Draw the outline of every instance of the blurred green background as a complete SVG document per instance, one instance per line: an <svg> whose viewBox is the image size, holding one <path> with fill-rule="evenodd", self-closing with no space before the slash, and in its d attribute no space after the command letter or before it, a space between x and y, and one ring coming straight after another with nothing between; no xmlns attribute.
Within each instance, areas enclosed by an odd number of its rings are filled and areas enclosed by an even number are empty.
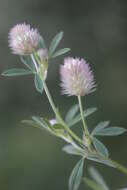
<svg viewBox="0 0 127 190"><path fill-rule="evenodd" d="M95 77L97 84L97 91L93 94L83 99L84 107L94 106L98 106L98 112L92 116L87 121L91 128L100 120L111 120L112 125L122 126L126 128L127 120L127 41L127 1L123 0L77 0L8 0L0 0L0 72L8 68L22 66L22 64L17 56L12 55L8 47L8 32L11 27L18 23L25 22L30 23L33 27L37 27L45 39L47 45L57 32L64 30L64 38L60 47L70 47L72 51L70 55L86 58L94 71ZM77 161L76 157L69 156L60 151L65 142L51 136L44 131L25 126L19 122L23 119L30 118L31 115L42 115L52 119L53 115L47 100L45 94L41 95L35 91L32 77L5 78L1 76L0 79L0 167L0 190L40 190L44 189L49 190L67 190L67 186L68 178L73 167ZM47 82L55 101L59 107L64 116L68 108L77 101L74 97L60 96L59 77L59 66L63 61L63 56L51 62L50 65ZM127 166L127 133L121 136L110 138L104 138L103 142L106 144L110 151L111 157L116 160ZM127 177L115 170L102 165L96 164L99 169L102 173L112 189L127 186ZM88 175L87 171L89 164L96 165L92 162L86 162L84 169L84 175ZM83 185L80 189L88 189Z"/></svg>

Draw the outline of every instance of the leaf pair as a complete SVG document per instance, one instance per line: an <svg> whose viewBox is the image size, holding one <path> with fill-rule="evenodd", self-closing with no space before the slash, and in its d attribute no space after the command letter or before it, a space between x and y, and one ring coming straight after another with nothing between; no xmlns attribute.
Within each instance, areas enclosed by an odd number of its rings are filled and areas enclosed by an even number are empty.
<svg viewBox="0 0 127 190"><path fill-rule="evenodd" d="M116 136L122 134L126 131L126 129L122 127L108 127L110 122L108 121L105 121L98 123L96 127L94 129L91 134L93 136Z"/></svg>
<svg viewBox="0 0 127 190"><path fill-rule="evenodd" d="M70 48L67 48L61 49L55 52L56 49L63 37L63 32L59 32L52 40L49 47L49 58L54 58L58 56L62 55L70 51Z"/></svg>
<svg viewBox="0 0 127 190"><path fill-rule="evenodd" d="M22 122L33 126L41 129L45 129L47 131L51 134L56 136L64 140L68 143L72 143L72 144L74 143L72 139L68 134L68 133L65 132L64 127L60 124L58 123L53 125L45 118L34 116L33 115L32 120L23 120Z"/></svg>
<svg viewBox="0 0 127 190"><path fill-rule="evenodd" d="M8 77L16 76L20 76L34 74L34 81L36 89L39 93L42 93L43 91L43 82L40 77L38 73L36 71L33 63L30 56L20 56L20 58L21 60L28 69L20 68L15 68L9 69L3 72L2 75L5 76L10 76Z"/></svg>
<svg viewBox="0 0 127 190"><path fill-rule="evenodd" d="M77 104L75 105L73 105L69 110L66 115L65 120L69 127L71 127L76 124L81 120L81 116L79 112L78 114L79 109L79 105ZM89 108L84 111L83 113L84 117L86 117L90 115L96 111L98 109L94 107L93 108Z"/></svg>
<svg viewBox="0 0 127 190"><path fill-rule="evenodd" d="M104 121L99 123L98 123L96 127L94 129L91 134L92 141L94 145L96 150L97 150L97 152L103 156L108 157L109 155L108 150L104 144L99 140L96 138L94 137L97 136L114 136L119 135L125 132L127 130L121 127L108 127L110 123L109 121Z"/></svg>
<svg viewBox="0 0 127 190"><path fill-rule="evenodd" d="M53 134L51 129L50 126L49 122L45 119L41 117L42 118L34 116L33 116L31 120L23 120L22 123L25 123L31 126L38 128L42 130L43 129L47 131L52 134Z"/></svg>
<svg viewBox="0 0 127 190"><path fill-rule="evenodd" d="M35 69L31 59L30 56L20 56L21 62L29 69L19 68L15 68L9 69L3 72L2 75L5 76L10 76L8 77L13 76L20 76L32 74L35 72Z"/></svg>

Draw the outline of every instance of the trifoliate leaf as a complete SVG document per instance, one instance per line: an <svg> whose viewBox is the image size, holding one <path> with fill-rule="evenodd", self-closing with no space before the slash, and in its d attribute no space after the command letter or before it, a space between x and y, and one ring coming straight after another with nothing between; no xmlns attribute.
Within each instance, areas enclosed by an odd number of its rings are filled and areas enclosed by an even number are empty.
<svg viewBox="0 0 127 190"><path fill-rule="evenodd" d="M83 171L84 159L81 159L76 165L73 170L69 179L69 190L78 190L78 189L80 185L83 173Z"/></svg>

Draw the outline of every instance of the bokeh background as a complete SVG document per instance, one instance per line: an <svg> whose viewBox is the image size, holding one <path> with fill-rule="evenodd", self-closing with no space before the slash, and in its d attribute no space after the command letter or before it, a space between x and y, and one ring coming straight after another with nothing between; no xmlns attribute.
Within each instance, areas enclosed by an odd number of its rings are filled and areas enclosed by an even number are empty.
<svg viewBox="0 0 127 190"><path fill-rule="evenodd" d="M77 1L71 0L0 0L0 72L8 68L23 66L18 57L11 54L8 45L8 31L14 25L25 21L33 26L38 28L48 45L54 35L58 32L64 30L64 38L60 46L63 47L70 47L72 51L70 55L86 58L91 64L97 83L97 90L94 94L90 95L83 101L84 107L97 106L99 111L90 117L87 121L91 129L99 120L111 120L112 125L127 127L127 36L127 1L123 0L79 0ZM5 78L0 75L0 190L40 190L44 189L49 190L63 190L67 189L67 182L71 171L78 158L67 155L61 151L64 142L51 136L44 131L22 125L20 121L28 118L32 115L42 115L52 119L53 115L47 100L45 94L41 95L35 91L32 77ZM76 98L63 96L60 95L59 78L59 66L63 61L63 56L54 60L50 65L47 82L56 103L64 116L68 108L77 101ZM121 136L110 138L104 138L103 141L109 149L111 157L116 160L127 166L127 133ZM84 175L88 175L88 166L91 164L97 166L104 176L108 184L114 189L122 187L127 187L127 177L115 170L92 162L86 162L84 169ZM82 185L80 189L88 189L86 186Z"/></svg>

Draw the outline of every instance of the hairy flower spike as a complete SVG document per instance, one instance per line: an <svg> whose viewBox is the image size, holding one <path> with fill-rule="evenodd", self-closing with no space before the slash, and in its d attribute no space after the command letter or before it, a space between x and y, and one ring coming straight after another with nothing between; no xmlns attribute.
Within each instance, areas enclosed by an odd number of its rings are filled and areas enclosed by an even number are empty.
<svg viewBox="0 0 127 190"><path fill-rule="evenodd" d="M83 96L90 93L93 89L95 86L94 77L92 71L91 71L89 66L84 59L83 59L68 57L69 58L65 58L64 63L65 64L61 66L60 69L61 80L62 94L66 94L70 96L74 95L77 96Z"/></svg>
<svg viewBox="0 0 127 190"><path fill-rule="evenodd" d="M37 30L38 29L34 29L30 27L31 26L24 23L22 24L18 24L11 29L9 33L9 45L12 50L12 51L14 54L23 55L27 55L33 53L33 52L37 47L40 39L40 35Z"/></svg>

